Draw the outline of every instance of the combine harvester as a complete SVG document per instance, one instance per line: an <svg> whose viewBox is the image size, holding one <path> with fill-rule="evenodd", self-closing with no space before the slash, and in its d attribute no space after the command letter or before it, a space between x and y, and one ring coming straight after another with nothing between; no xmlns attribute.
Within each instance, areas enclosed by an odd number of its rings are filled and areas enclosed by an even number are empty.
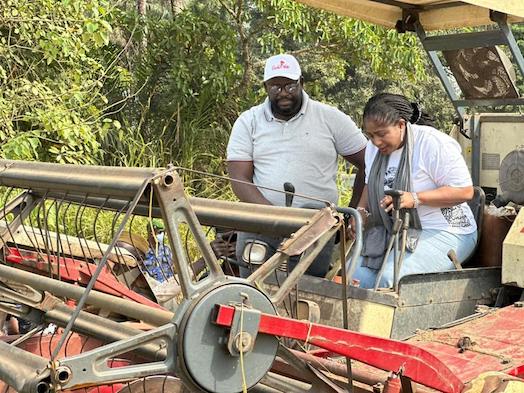
<svg viewBox="0 0 524 393"><path fill-rule="evenodd" d="M369 392L524 393L524 268L524 210L520 211L505 239L502 259L485 268L473 254L467 268L449 272L402 277L392 290L372 291L348 285L361 244L360 215L353 209L343 210L355 218L358 233L347 265L342 271L342 284L302 275L319 251L333 234L346 231L341 213L333 206L312 210L244 204L187 197L176 168L158 169L87 167L2 160L0 164L0 183L3 188L0 229L0 310L12 317L33 321L35 327L23 336L0 340L0 379L6 392L39 393L62 391L104 392L281 392ZM524 158L517 145L522 142L524 116L516 114L472 114L466 117L466 106L521 105L504 53L495 46L506 45L523 76L524 62L507 22L524 20L524 7L520 1L412 1L312 0L305 3L419 35L461 118L461 132L472 140L466 148L478 194L473 204L480 224L484 211L483 190L499 192L518 205L524 204ZM247 279L225 276L206 238L202 224L289 236L275 255ZM138 238L128 231L144 221L149 226L153 217L162 217L173 254L173 272L162 270L166 280L161 284L149 278ZM424 31L488 25L490 29L449 36L427 36ZM308 251L293 271L286 275L277 270L289 257ZM464 97L459 97L444 68L441 57L455 74ZM191 268L197 256L207 267L208 275L201 279ZM467 62L472 55L487 56L490 62ZM188 251L187 238L191 237L198 250ZM53 333L43 333L48 323L58 326ZM493 68L474 71L471 66ZM490 242L490 236L483 236L481 242ZM109 241L100 242L102 232ZM176 271L176 283L169 277ZM494 131L500 135L493 144Z"/></svg>

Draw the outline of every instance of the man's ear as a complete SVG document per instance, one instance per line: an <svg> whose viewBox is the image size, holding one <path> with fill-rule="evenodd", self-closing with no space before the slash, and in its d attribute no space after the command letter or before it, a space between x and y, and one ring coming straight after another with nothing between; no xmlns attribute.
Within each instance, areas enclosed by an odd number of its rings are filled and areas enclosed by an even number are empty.
<svg viewBox="0 0 524 393"><path fill-rule="evenodd" d="M302 76L301 75L299 80L301 85L304 86L304 77Z"/></svg>

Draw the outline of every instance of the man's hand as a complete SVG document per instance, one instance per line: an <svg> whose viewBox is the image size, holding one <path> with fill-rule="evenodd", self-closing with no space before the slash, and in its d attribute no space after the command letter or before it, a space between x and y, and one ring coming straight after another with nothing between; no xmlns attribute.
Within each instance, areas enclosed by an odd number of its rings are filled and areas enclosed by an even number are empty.
<svg viewBox="0 0 524 393"><path fill-rule="evenodd" d="M234 258L235 256L235 247L236 243L234 240L233 242L235 231L229 231L222 233L218 234L215 240L211 241L210 245L216 257L219 258L223 257Z"/></svg>
<svg viewBox="0 0 524 393"><path fill-rule="evenodd" d="M358 211L361 217L362 226L362 230L363 232L365 227L366 227L369 215L370 215L366 208L362 207L357 207L357 211ZM348 232L347 230L348 236L351 240L352 239L356 238L356 231L355 233L356 225L355 219L352 215L349 221Z"/></svg>

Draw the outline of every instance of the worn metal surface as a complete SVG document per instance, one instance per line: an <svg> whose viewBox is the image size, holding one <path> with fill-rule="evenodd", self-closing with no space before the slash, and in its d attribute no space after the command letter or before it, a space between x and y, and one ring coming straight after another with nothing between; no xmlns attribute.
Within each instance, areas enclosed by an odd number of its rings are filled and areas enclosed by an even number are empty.
<svg viewBox="0 0 524 393"><path fill-rule="evenodd" d="M12 160L0 160L0 185L38 191L51 190L105 197L109 195L114 197L133 198L140 188L144 181L161 172L161 170L149 168L125 168L58 164Z"/></svg>
<svg viewBox="0 0 524 393"><path fill-rule="evenodd" d="M464 322L450 328L421 332L408 341L437 355L464 382L468 382L483 372L492 371L507 371L524 366L524 308L520 307L509 306L501 309L493 309L481 316L468 322ZM461 347L460 344L466 342L465 338L469 338L469 344Z"/></svg>
<svg viewBox="0 0 524 393"><path fill-rule="evenodd" d="M41 392L36 388L40 385L34 381L41 379L46 379L49 374L46 368L48 363L46 359L0 341L0 367L2 380L20 392ZM46 384L42 384L42 388L45 388Z"/></svg>
<svg viewBox="0 0 524 393"><path fill-rule="evenodd" d="M399 306L396 310L391 333L391 337L401 339L411 336L418 329L424 329L432 327L438 327L455 320L473 314L477 305L493 304L500 284L500 268L475 268L446 272L406 276L402 278L399 294Z"/></svg>
<svg viewBox="0 0 524 393"><path fill-rule="evenodd" d="M477 305L491 304L494 300L500 284L500 268L474 268L455 271L404 276L400 281L399 294L387 290L376 291L350 286L348 293L349 325L350 329L392 338L401 339L411 336L416 330L439 326L474 313ZM320 323L343 328L342 308L343 290L341 284L309 276L303 276L298 282L299 298L315 302L321 307ZM268 291L275 292L287 276L278 271L276 276L269 276L266 282ZM281 308L281 312L286 312L285 308Z"/></svg>
<svg viewBox="0 0 524 393"><path fill-rule="evenodd" d="M313 245L313 243L320 239L322 235L339 223L338 217L334 215L332 210L328 208L324 208L315 214L308 225L302 227L289 238L283 241L283 242L277 250L289 256L296 256L302 254L307 249Z"/></svg>
<svg viewBox="0 0 524 393"><path fill-rule="evenodd" d="M154 325L159 326L169 322L173 316L172 312L146 306L124 299L122 299L95 291L91 291L87 298L87 303L98 307L134 318L145 321ZM45 277L8 266L0 264L0 278L24 283L35 289L49 291L55 295L77 300L84 294L84 289L81 287Z"/></svg>
<svg viewBox="0 0 524 393"><path fill-rule="evenodd" d="M418 347L401 342L362 334L355 332L267 314L262 314L260 319L259 334L267 334L297 339L346 357L360 361L378 368L395 372L402 368L403 376L408 377L414 381L446 393L459 393L463 387L462 382L436 357L430 353ZM239 311L230 306L220 305L217 312L215 322L222 326L231 326L235 313Z"/></svg>

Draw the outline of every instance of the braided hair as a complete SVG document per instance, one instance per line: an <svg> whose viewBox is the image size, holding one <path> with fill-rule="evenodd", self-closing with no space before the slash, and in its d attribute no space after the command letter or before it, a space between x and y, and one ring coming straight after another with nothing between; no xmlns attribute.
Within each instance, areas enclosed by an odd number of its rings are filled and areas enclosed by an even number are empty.
<svg viewBox="0 0 524 393"><path fill-rule="evenodd" d="M409 102L405 96L391 93L381 93L371 98L364 107L363 120L371 119L385 125L393 124L402 119L413 124L425 125L434 127L433 120L430 116L423 111L417 103Z"/></svg>

